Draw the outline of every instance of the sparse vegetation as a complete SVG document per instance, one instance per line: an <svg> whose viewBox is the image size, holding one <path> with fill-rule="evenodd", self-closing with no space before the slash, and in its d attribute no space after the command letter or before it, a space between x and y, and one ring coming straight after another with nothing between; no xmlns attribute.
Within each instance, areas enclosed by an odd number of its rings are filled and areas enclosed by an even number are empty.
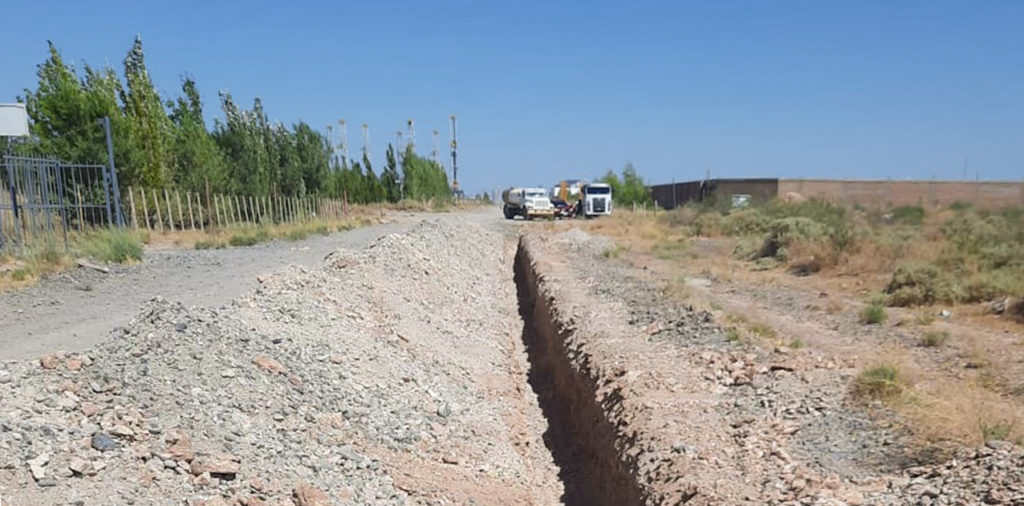
<svg viewBox="0 0 1024 506"><path fill-rule="evenodd" d="M893 364L878 364L864 369L857 377L854 382L853 389L855 395L861 398L871 400L890 400L903 392L903 387L900 382L899 368Z"/></svg>
<svg viewBox="0 0 1024 506"><path fill-rule="evenodd" d="M945 331L929 331L921 337L920 344L925 347L942 347L949 339L949 333Z"/></svg>
<svg viewBox="0 0 1024 506"><path fill-rule="evenodd" d="M1009 440L1014 430L1015 425L1013 421L1005 420L979 420L979 429L982 440L986 442L996 440L1006 441Z"/></svg>
<svg viewBox="0 0 1024 506"><path fill-rule="evenodd" d="M104 262L115 263L125 263L136 262L142 260L143 250L142 241L138 235L130 231L122 229L110 229L96 232L86 236L78 243L78 248L83 254Z"/></svg>
<svg viewBox="0 0 1024 506"><path fill-rule="evenodd" d="M860 321L865 324L875 325L884 323L887 317L883 304L877 300L871 302L863 308L860 314Z"/></svg>

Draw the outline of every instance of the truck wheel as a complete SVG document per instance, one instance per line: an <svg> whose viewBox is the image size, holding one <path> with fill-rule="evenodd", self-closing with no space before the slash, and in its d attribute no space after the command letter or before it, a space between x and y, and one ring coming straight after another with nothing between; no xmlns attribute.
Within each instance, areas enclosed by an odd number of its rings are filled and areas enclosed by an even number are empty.
<svg viewBox="0 0 1024 506"><path fill-rule="evenodd" d="M507 206L503 206L502 210L504 218L507 219L513 219L513 215L512 214L511 215Z"/></svg>

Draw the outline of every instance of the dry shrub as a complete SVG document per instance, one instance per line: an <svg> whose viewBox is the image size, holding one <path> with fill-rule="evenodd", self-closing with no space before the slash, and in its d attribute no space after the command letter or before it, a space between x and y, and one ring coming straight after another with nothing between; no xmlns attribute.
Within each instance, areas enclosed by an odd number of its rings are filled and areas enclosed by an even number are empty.
<svg viewBox="0 0 1024 506"><path fill-rule="evenodd" d="M1009 304L1006 313L1010 318L1022 323L1024 323L1024 298L1018 298Z"/></svg>
<svg viewBox="0 0 1024 506"><path fill-rule="evenodd" d="M838 256L835 249L827 239L818 238L816 239L801 239L792 241L787 248L787 253L789 270L794 274L803 276L818 272L823 269L835 267L838 261Z"/></svg>

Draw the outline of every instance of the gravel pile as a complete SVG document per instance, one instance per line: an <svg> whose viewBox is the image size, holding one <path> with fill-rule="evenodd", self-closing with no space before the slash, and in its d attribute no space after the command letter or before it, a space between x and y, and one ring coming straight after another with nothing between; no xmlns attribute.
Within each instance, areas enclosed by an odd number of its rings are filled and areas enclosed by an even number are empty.
<svg viewBox="0 0 1024 506"><path fill-rule="evenodd" d="M526 368L519 339L506 236L451 219L423 222L407 233L386 235L363 250L331 253L320 268L294 268L260 279L259 289L222 308L196 308L156 298L125 328L115 330L107 341L86 353L48 355L35 362L5 363L0 369L0 491L6 504L354 504L459 503L478 501L502 490L519 502L552 502L561 489L541 438L545 422L522 376Z"/></svg>

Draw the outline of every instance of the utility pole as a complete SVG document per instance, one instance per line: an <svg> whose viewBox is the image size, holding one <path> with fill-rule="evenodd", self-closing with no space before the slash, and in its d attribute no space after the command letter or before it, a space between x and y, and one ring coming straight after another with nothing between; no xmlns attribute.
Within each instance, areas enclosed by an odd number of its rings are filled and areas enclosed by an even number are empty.
<svg viewBox="0 0 1024 506"><path fill-rule="evenodd" d="M439 132L436 128L432 130L433 136L433 148L431 157L434 162L440 165L439 154Z"/></svg>
<svg viewBox="0 0 1024 506"><path fill-rule="evenodd" d="M451 144L450 142L453 174L453 192L458 194L459 190L457 167L457 146L456 123L456 115L450 115L451 127Z"/></svg>
<svg viewBox="0 0 1024 506"><path fill-rule="evenodd" d="M362 153L364 160L370 161L370 146L369 148L370 138L369 133L368 124L364 123L362 125L362 132L363 140Z"/></svg>
<svg viewBox="0 0 1024 506"><path fill-rule="evenodd" d="M114 156L110 122L110 117L105 117L100 120L105 132L106 142L110 175L113 188L110 190L113 196L117 222L119 227L124 227L124 220L121 206L119 188L114 160ZM111 218L109 206L110 204L108 200L108 219Z"/></svg>
<svg viewBox="0 0 1024 506"><path fill-rule="evenodd" d="M402 143L402 130L398 130L396 133L396 141L397 151L399 154L399 162L401 163L404 159L404 149Z"/></svg>
<svg viewBox="0 0 1024 506"><path fill-rule="evenodd" d="M407 121L408 135L408 142L409 146L415 147L415 139L414 122L412 118Z"/></svg>
<svg viewBox="0 0 1024 506"><path fill-rule="evenodd" d="M328 143L329 147L329 162L334 163L336 160L336 153L337 153L334 142L333 133L333 127L330 123L326 127Z"/></svg>
<svg viewBox="0 0 1024 506"><path fill-rule="evenodd" d="M341 135L342 157L343 166L347 166L349 158L348 150L347 129L347 124L345 119L339 120L341 131Z"/></svg>

